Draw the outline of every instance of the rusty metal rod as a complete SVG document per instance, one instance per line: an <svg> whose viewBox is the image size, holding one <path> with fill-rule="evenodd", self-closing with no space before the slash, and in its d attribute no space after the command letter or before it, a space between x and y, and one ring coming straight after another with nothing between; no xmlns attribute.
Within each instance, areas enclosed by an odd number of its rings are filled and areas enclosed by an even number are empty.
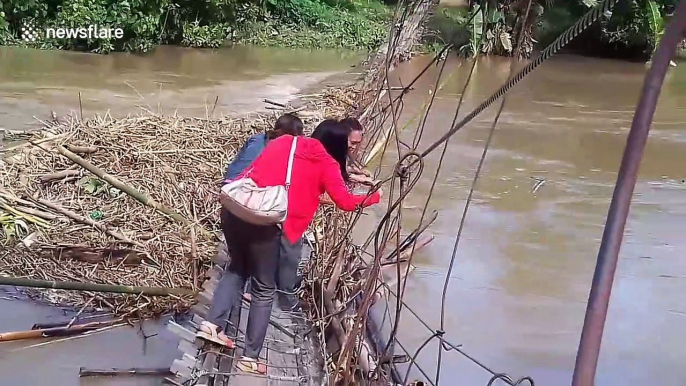
<svg viewBox="0 0 686 386"><path fill-rule="evenodd" d="M605 226L591 288L572 381L572 386L593 386L594 382L611 291L626 222L641 160L662 86L670 61L674 57L677 45L683 38L686 31L686 1L680 1L653 58L651 67L646 76L640 98L636 108L631 128L629 133Z"/></svg>

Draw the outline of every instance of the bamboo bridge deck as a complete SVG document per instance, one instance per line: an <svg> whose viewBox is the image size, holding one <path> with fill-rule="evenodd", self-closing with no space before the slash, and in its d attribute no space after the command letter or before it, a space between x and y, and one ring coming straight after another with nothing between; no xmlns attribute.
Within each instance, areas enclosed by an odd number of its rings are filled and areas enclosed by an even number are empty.
<svg viewBox="0 0 686 386"><path fill-rule="evenodd" d="M208 277L203 286L204 291L197 296L198 303L192 307L189 315L182 320L170 321L167 327L179 337L178 350L179 354L169 369L176 377L166 379L167 383L175 385L218 386L266 386L289 385L310 385L321 384L323 363L316 344L310 339L310 327L303 317L280 311L274 307L264 347L260 355L260 361L268 364L268 372L266 376L248 374L236 369L234 358L240 358L245 340L245 330L248 314L248 305L245 301L239 306L234 307L227 325L228 336L236 336L236 349L223 348L196 338L197 328L207 315L217 285L222 273L222 267L229 258L225 243L221 242L214 266L208 273Z"/></svg>

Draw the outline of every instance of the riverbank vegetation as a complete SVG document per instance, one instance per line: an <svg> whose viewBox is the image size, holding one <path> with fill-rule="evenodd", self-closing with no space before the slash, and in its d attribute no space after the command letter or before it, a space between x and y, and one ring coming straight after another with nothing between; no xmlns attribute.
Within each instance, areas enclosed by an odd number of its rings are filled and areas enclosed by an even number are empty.
<svg viewBox="0 0 686 386"><path fill-rule="evenodd" d="M575 0L567 1L533 0L528 19L524 17L529 0L502 1L485 0L471 2L470 6L458 8L439 8L429 25L432 32L425 39L428 46L437 46L439 42L453 43L462 56L472 57L479 54L530 57L535 48L544 48L599 2L598 0ZM603 15L600 20L568 45L569 49L582 54L628 58L649 58L656 48L665 26L678 0L628 0L619 2L610 12ZM520 31L524 33L520 52L514 52Z"/></svg>
<svg viewBox="0 0 686 386"><path fill-rule="evenodd" d="M216 47L230 43L320 48L374 49L384 41L392 14L391 8L378 0L132 0L1 0L0 4L0 45L21 45L47 49L51 48L81 50L103 53L114 51L130 51L143 52L161 44L179 44L191 47ZM123 37L105 39L57 38L45 36L45 28L87 28L92 25L123 29ZM36 33L35 41L23 39L22 32L30 25Z"/></svg>

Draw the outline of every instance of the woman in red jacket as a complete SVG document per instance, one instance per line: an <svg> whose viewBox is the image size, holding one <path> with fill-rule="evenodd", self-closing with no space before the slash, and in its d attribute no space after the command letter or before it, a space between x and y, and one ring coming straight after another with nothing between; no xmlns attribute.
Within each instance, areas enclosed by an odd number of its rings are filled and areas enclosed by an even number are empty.
<svg viewBox="0 0 686 386"><path fill-rule="evenodd" d="M251 279L251 301L246 332L244 355L236 366L244 371L266 375L266 364L256 362L264 342L270 318L276 283L279 255L279 241L282 234L293 244L300 239L314 217L321 194L326 193L341 210L349 211L379 203L381 196L379 191L366 195L352 195L347 188L346 157L348 153L348 129L336 121L328 120L321 123L317 130L317 138L298 137L292 169L291 184L288 191L288 212L285 222L280 226L264 226L247 223L225 210L221 210L221 221L231 260L214 294L214 299L206 320L201 325L197 336L230 347L235 347L234 342L226 335L221 326L237 300L247 279ZM248 174L259 187L277 186L285 184L287 167L293 136L284 135L271 141L251 166L236 178L240 178Z"/></svg>

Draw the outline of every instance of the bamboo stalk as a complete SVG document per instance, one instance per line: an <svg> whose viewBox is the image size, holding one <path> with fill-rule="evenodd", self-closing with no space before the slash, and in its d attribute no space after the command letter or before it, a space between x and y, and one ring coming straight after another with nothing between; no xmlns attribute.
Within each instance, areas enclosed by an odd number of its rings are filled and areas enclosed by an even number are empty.
<svg viewBox="0 0 686 386"><path fill-rule="evenodd" d="M27 201L17 197L10 192L6 190L0 186L0 197L23 205L33 207L37 207L37 205L29 201Z"/></svg>
<svg viewBox="0 0 686 386"><path fill-rule="evenodd" d="M335 262L333 271L332 272L329 283L327 284L326 289L327 292L332 295L334 292L340 278L343 268L345 264L345 253L347 249L344 244L340 249Z"/></svg>
<svg viewBox="0 0 686 386"><path fill-rule="evenodd" d="M0 207L1 207L6 211L14 216L19 217L32 223L38 226L41 226L45 228L50 227L46 220L20 211L4 203L0 203Z"/></svg>
<svg viewBox="0 0 686 386"><path fill-rule="evenodd" d="M181 383L177 382L173 379L165 376L164 383L170 384L174 386L184 386Z"/></svg>
<svg viewBox="0 0 686 386"><path fill-rule="evenodd" d="M144 248L143 244L137 241L132 240L120 233L112 230L108 227L91 219L87 218L51 202L43 199L36 199L41 204L81 223L92 226L121 241Z"/></svg>
<svg viewBox="0 0 686 386"><path fill-rule="evenodd" d="M264 102L268 104L271 104L277 106L281 108L287 108L287 105L267 99L264 99Z"/></svg>
<svg viewBox="0 0 686 386"><path fill-rule="evenodd" d="M193 290L197 290L198 286L198 278L197 255L197 244L195 231L194 227L190 227L191 243L191 263L193 279Z"/></svg>
<svg viewBox="0 0 686 386"><path fill-rule="evenodd" d="M196 153L211 152L215 152L220 151L217 149L208 148L206 149L175 149L155 150L141 151L132 153L133 155L154 154L161 154L184 153Z"/></svg>
<svg viewBox="0 0 686 386"><path fill-rule="evenodd" d="M29 142L21 143L14 146L3 149L2 153L8 154L13 151L21 149L30 145L37 145L49 142L66 136L68 133L64 133L56 135L49 133L47 134L51 134L45 138Z"/></svg>
<svg viewBox="0 0 686 386"><path fill-rule="evenodd" d="M37 323L33 325L31 329L33 330L42 329L49 329L59 327L65 327L70 323L68 322L56 322L54 323Z"/></svg>
<svg viewBox="0 0 686 386"><path fill-rule="evenodd" d="M29 349L41 347L52 344L56 344L61 342L70 341L74 340L81 339L108 331L122 326L129 325L125 322L120 321L118 322L107 326L84 332L81 334L47 341L27 346L17 348L9 351L9 353L17 352Z"/></svg>
<svg viewBox="0 0 686 386"><path fill-rule="evenodd" d="M17 210L43 219L52 221L58 218L58 216L51 213L48 213L34 209L30 208L22 207L18 207Z"/></svg>
<svg viewBox="0 0 686 386"><path fill-rule="evenodd" d="M139 294L151 296L163 296L188 295L193 293L192 290L181 288L147 287L116 285L111 285L91 283L73 282L53 281L37 280L26 278L8 277L0 276L0 285L7 285L38 288L83 291L116 293Z"/></svg>
<svg viewBox="0 0 686 386"><path fill-rule="evenodd" d="M87 303L82 306L82 307L77 313L70 321L67 325L66 328L71 328L80 316L92 302L92 301L96 299L95 295L89 299Z"/></svg>
<svg viewBox="0 0 686 386"><path fill-rule="evenodd" d="M44 183L47 182L55 180L59 180L72 176L78 176L80 172L77 170L66 169L68 170L61 170L63 171L47 174L40 177L39 176L40 181Z"/></svg>
<svg viewBox="0 0 686 386"><path fill-rule="evenodd" d="M93 146L79 146L67 145L66 147L71 151L78 154L89 154L94 153L98 151L98 148Z"/></svg>
<svg viewBox="0 0 686 386"><path fill-rule="evenodd" d="M32 326L30 330L45 329L50 329L60 327L68 327L70 324L75 325L80 325L85 323L71 323L71 319L70 321L65 321L49 323L37 323ZM107 314L98 314L100 315L85 316L79 319L79 321L101 317L108 316L112 316Z"/></svg>

